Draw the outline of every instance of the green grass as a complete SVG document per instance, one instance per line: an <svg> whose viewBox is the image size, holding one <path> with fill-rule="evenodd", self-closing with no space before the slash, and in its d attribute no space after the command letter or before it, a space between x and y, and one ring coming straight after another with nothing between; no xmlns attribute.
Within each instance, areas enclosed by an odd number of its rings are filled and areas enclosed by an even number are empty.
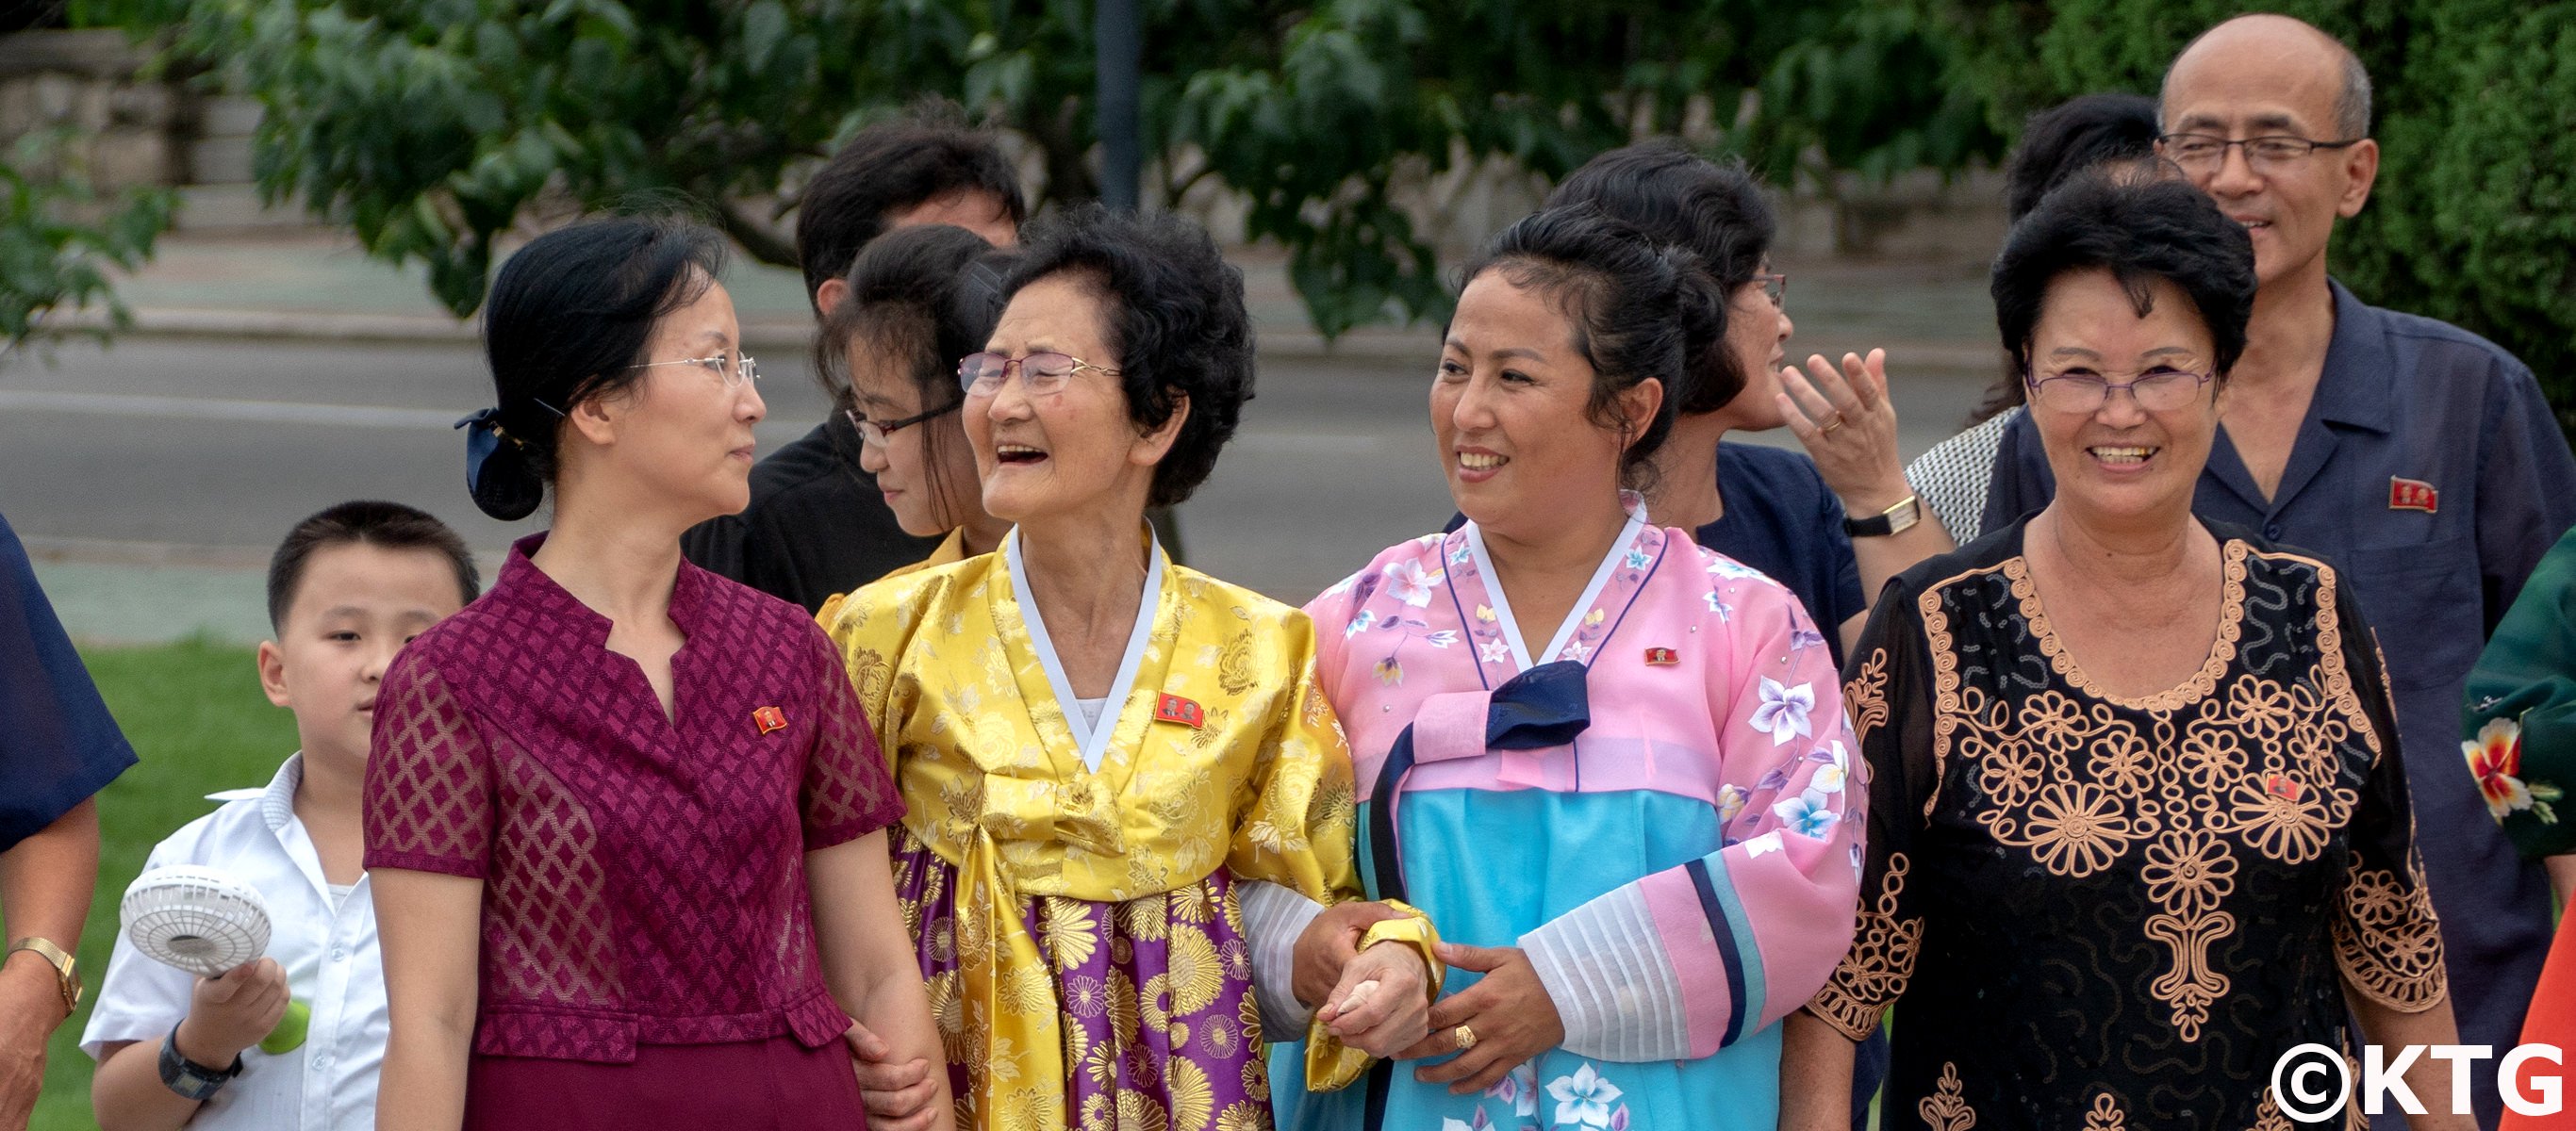
<svg viewBox="0 0 2576 1131"><path fill-rule="evenodd" d="M118 922L116 904L158 840L216 807L203 796L216 790L264 785L297 743L291 713L268 704L258 685L252 650L231 645L196 641L156 647L84 650L91 674L141 761L99 795L103 840L97 893L79 951L80 967L93 995L104 974ZM30 1131L94 1131L89 1092L93 1063L77 1046L90 1011L86 1001L80 1011L58 1030L49 1047L45 1088L34 1113Z"/></svg>

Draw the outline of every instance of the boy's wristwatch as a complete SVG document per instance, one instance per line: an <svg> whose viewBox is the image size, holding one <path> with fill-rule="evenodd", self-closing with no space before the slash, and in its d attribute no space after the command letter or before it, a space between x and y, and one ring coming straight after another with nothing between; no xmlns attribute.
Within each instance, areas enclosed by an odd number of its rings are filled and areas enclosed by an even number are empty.
<svg viewBox="0 0 2576 1131"><path fill-rule="evenodd" d="M176 1047L179 1025L175 1024L162 1046L158 1062L158 1069L161 1080L173 1092L192 1101L202 1102L211 1098L228 1082L240 1074L244 1065L238 1054L228 1068L218 1070L199 1065L185 1058Z"/></svg>
<svg viewBox="0 0 2576 1131"><path fill-rule="evenodd" d="M83 985L76 971L76 959L56 944L42 937L28 936L12 942L5 954L10 955L22 950L33 953L53 967L67 1016L76 1009L82 995ZM6 955L0 955L0 960L5 960Z"/></svg>
<svg viewBox="0 0 2576 1131"><path fill-rule="evenodd" d="M1896 504L1877 514L1864 518L1846 518L1843 523L1846 534L1851 537L1865 537L1886 536L1901 533L1919 523L1921 519L1921 507L1918 495L1910 494Z"/></svg>

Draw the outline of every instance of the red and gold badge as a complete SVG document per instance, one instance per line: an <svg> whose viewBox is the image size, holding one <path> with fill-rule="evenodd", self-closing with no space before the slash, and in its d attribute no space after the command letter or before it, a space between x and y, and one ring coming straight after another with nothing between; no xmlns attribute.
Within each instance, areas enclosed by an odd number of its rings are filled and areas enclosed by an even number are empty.
<svg viewBox="0 0 2576 1131"><path fill-rule="evenodd" d="M1190 699L1176 695L1165 693L1159 695L1153 716L1155 721L1179 723L1195 729L1202 729L1205 725L1205 714L1200 704Z"/></svg>

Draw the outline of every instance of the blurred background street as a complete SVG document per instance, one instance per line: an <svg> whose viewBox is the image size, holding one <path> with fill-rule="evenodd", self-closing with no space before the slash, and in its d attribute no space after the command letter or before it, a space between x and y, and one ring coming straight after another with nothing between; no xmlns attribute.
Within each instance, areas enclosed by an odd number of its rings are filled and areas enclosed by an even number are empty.
<svg viewBox="0 0 2576 1131"><path fill-rule="evenodd" d="M424 507L457 525L489 562L538 521L504 525L481 516L465 497L456 419L491 400L474 326L450 318L429 299L418 275L365 258L344 236L291 229L167 237L153 263L119 287L138 324L108 348L77 342L0 357L0 508L33 551L41 579L73 632L89 643L148 643L200 634L241 643L266 635L261 573L276 536L303 515L345 498L384 497ZM1182 509L1185 549L1192 565L1290 602L1303 602L1393 541L1438 527L1451 507L1430 448L1425 399L1437 328L1363 328L1326 347L1307 322L1275 251L1237 249L1264 344L1256 399L1211 482ZM1953 432L1996 366L1981 263L1963 260L1783 259L1797 331L1791 354L1887 346L1908 458ZM758 432L765 451L793 439L820 420L824 401L807 376L808 314L794 273L737 259L728 282L761 365L769 416ZM1794 445L1786 431L1737 439Z"/></svg>

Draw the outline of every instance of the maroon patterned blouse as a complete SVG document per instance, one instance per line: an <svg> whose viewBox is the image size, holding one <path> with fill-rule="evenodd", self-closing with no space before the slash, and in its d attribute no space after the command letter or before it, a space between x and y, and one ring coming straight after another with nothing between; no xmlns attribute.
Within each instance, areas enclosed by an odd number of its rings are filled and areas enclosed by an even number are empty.
<svg viewBox="0 0 2576 1131"><path fill-rule="evenodd" d="M837 1040L850 1021L826 991L805 888L804 852L847 842L893 823L904 810L853 689L825 635L800 609L682 562L669 611L687 641L672 659L675 722L666 717L640 666L605 647L612 622L581 604L529 561L544 534L517 543L491 592L406 646L383 678L366 781L366 864L483 879L478 1053L617 1063L633 1061L638 1044L705 1044L792 1035L811 1048Z"/></svg>

